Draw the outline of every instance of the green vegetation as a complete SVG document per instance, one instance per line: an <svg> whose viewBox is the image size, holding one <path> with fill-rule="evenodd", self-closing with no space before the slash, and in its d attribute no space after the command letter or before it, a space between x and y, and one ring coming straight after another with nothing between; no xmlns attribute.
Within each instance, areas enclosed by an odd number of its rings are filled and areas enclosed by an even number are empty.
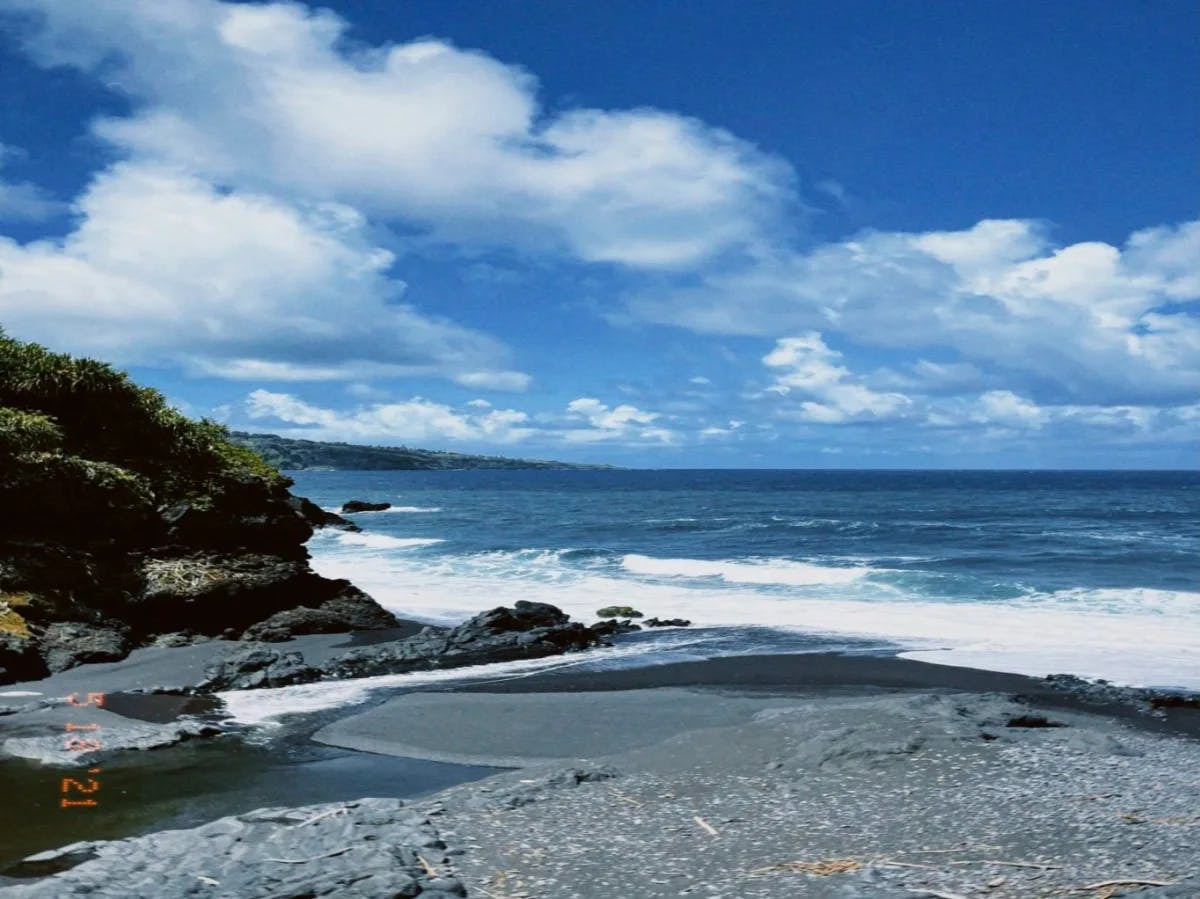
<svg viewBox="0 0 1200 899"><path fill-rule="evenodd" d="M0 333L0 495L6 507L37 517L36 510L49 504L66 514L73 505L79 518L101 510L147 511L156 506L186 500L198 503L232 483L249 479L281 484L287 481L248 448L228 442L226 428L209 420L192 421L171 408L159 391L138 386L125 373L99 361L56 353L36 344L19 341Z"/></svg>
<svg viewBox="0 0 1200 899"><path fill-rule="evenodd" d="M644 617L643 613L629 606L608 606L597 610L596 615L600 618L605 619L614 618L631 619Z"/></svg>
<svg viewBox="0 0 1200 899"><path fill-rule="evenodd" d="M611 466L517 459L435 451L405 447L366 446L343 443L330 443L286 438L274 435L233 432L229 439L253 450L270 463L283 470L324 469L351 470L437 470L460 469L536 469L591 470L611 469Z"/></svg>

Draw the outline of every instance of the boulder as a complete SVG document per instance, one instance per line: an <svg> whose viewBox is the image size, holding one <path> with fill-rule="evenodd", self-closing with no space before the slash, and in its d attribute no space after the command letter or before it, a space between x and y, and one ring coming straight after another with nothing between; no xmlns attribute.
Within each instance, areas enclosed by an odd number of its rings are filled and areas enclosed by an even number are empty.
<svg viewBox="0 0 1200 899"><path fill-rule="evenodd" d="M512 608L495 608L451 629L428 627L405 639L383 642L349 650L315 669L305 664L299 652L281 653L262 644L253 644L226 657L206 671L206 680L200 690L244 689L307 682L318 679L358 678L434 668L444 668L549 656L599 645L600 637L592 630L572 621L555 606L521 601ZM254 633L269 633L269 628L254 629Z"/></svg>
<svg viewBox="0 0 1200 899"><path fill-rule="evenodd" d="M597 617L602 619L619 618L627 619L640 618L644 617L643 613L629 606L614 605L598 609L596 613Z"/></svg>
<svg viewBox="0 0 1200 899"><path fill-rule="evenodd" d="M687 627L693 623L689 620L680 618L660 619L656 617L652 617L643 622L645 626L653 628L668 627Z"/></svg>
<svg viewBox="0 0 1200 899"><path fill-rule="evenodd" d="M282 640L293 634L391 628L397 620L367 595L344 580L327 579L310 570L306 561L261 554L234 555L197 553L185 556L145 559L143 565L146 588L125 607L121 619L130 623L138 634L149 635L187 630L216 637L230 631L235 638L252 626L261 628L253 636L258 639ZM279 613L302 608L295 616L273 619Z"/></svg>
<svg viewBox="0 0 1200 899"><path fill-rule="evenodd" d="M86 622L55 622L46 628L39 641L40 651L50 672L58 672L86 663L116 661L125 657L132 647L127 628L98 625Z"/></svg>
<svg viewBox="0 0 1200 899"><path fill-rule="evenodd" d="M359 500L351 500L344 503L342 507L342 513L354 513L384 511L391 508L391 504L386 502L376 503Z"/></svg>
<svg viewBox="0 0 1200 899"><path fill-rule="evenodd" d="M40 679L50 673L45 662L40 655L36 641L31 637L12 633L0 632L0 684Z"/></svg>
<svg viewBox="0 0 1200 899"><path fill-rule="evenodd" d="M622 619L610 618L591 625L589 629L599 637L608 637L628 633L641 631L642 627L628 619Z"/></svg>
<svg viewBox="0 0 1200 899"><path fill-rule="evenodd" d="M235 649L210 663L204 669L204 680L197 686L200 691L213 691L270 687L309 682L319 679L320 672L305 664L302 654L296 651L282 652L257 643Z"/></svg>
<svg viewBox="0 0 1200 899"><path fill-rule="evenodd" d="M330 633L391 628L397 625L395 617L380 606L366 594L346 582L345 586L333 597L315 606L299 606L278 612L246 629L240 639L278 642L305 634Z"/></svg>
<svg viewBox="0 0 1200 899"><path fill-rule="evenodd" d="M291 496L288 500L289 505L296 511L311 525L316 528L328 527L353 532L362 531L359 526L337 514L326 510L317 505L305 497Z"/></svg>

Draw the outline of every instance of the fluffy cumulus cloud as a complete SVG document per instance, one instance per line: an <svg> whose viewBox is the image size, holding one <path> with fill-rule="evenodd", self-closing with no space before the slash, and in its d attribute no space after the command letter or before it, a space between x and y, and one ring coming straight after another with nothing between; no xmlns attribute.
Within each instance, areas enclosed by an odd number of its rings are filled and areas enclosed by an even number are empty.
<svg viewBox="0 0 1200 899"><path fill-rule="evenodd" d="M475 399L457 407L417 397L399 401L380 401L342 410L314 404L293 394L258 389L250 393L235 417L236 421L291 436L311 438L377 442L385 444L459 444L470 445L534 443L540 446L578 445L602 441L629 446L670 443L676 435L668 429L653 424L663 416L626 405L610 407L590 397L573 400L561 413L542 413L535 417L520 409L495 408L487 400Z"/></svg>
<svg viewBox="0 0 1200 899"><path fill-rule="evenodd" d="M802 336L779 339L774 350L764 357L763 363L775 371L774 381L766 390L784 397L798 396L800 400L793 411L794 416L807 421L833 423L856 419L887 419L903 413L911 401L901 393L874 391L860 382L849 369L838 363L842 354L826 346L820 332L809 332Z"/></svg>
<svg viewBox="0 0 1200 899"><path fill-rule="evenodd" d="M296 3L238 4L204 0L91 0L84 9L50 0L6 0L5 6L37 14L28 47L47 65L69 65L104 76L135 103L134 114L97 121L96 133L134 158L171 162L223 184L347 202L383 215L399 215L444 239L558 248L580 259L656 267L689 265L718 253L759 247L791 200L791 169L731 135L693 119L653 110L613 111L581 108L548 115L539 107L535 78L515 66L435 40L351 49L343 40L345 21Z"/></svg>
<svg viewBox="0 0 1200 899"><path fill-rule="evenodd" d="M662 416L658 413L645 411L627 403L611 407L594 398L582 397L569 402L566 410L568 419L585 420L590 427L571 427L562 432L563 438L569 442L582 443L606 440L645 441L671 443L675 437L672 430L655 424Z"/></svg>
<svg viewBox="0 0 1200 899"><path fill-rule="evenodd" d="M791 167L745 141L690 117L656 110L546 109L534 76L517 66L434 39L370 46L349 42L342 18L296 2L234 3L217 0L0 0L31 59L44 66L73 66L122 96L124 110L92 121L92 137L106 145L105 166L73 202L69 233L25 244L0 236L0 321L14 335L128 364L181 366L190 373L262 383L347 380L355 407L345 412L310 405L293 394L256 390L242 411L257 423L312 436L378 440L669 446L739 440L785 421L794 429L904 427L945 434L1109 434L1115 440L1188 440L1200 434L1200 221L1138 230L1121 243L1056 243L1051 225L1031 220L991 220L938 232L868 232L800 250L795 242L802 204ZM472 391L525 391L533 381L509 346L438 313L435 298L405 284L395 233L412 252L467 249L466 278L502 280L476 251L517 250L510 257L590 266L630 288L614 319L674 325L700 334L752 338L751 367L701 368L676 397L651 392L636 400L661 412L582 395L554 413L495 408L482 399L458 408L422 398L386 403L374 381L404 376L439 377ZM0 176L0 218L48 218L63 210L36 187ZM816 189L845 204L846 188L827 184Z"/></svg>
<svg viewBox="0 0 1200 899"><path fill-rule="evenodd" d="M296 3L243 4L204 0L94 0L84 8L45 0L2 0L0 10L16 23L30 57L45 66L70 66L93 75L129 101L128 113L95 119L91 131L122 160L102 172L75 203L79 226L61 239L25 245L0 239L0 317L12 333L123 363L183 363L194 372L236 379L290 381L434 374L476 389L520 391L531 381L496 340L430 314L428 298L405 303L404 284L389 274L394 259L372 241L375 225L394 225L437 242L540 250L576 261L617 263L635 269L685 268L718 256L759 252L782 225L793 198L790 168L731 135L692 119L660 111L576 109L548 115L539 106L536 80L521 68L432 39L370 47L346 43L340 17ZM33 186L0 181L0 215L38 216L54 208Z"/></svg>
<svg viewBox="0 0 1200 899"><path fill-rule="evenodd" d="M525 439L536 432L526 425L530 417L524 412L511 409L480 409L476 406L464 411L418 397L401 402L379 403L346 410L338 410L313 405L290 394L260 390L251 393L245 401L245 414L251 421L290 435L324 439L383 442L387 444L461 442L513 444Z"/></svg>
<svg viewBox="0 0 1200 899"><path fill-rule="evenodd" d="M123 162L100 175L75 205L80 224L64 238L22 245L0 238L0 319L13 334L128 364L163 364L181 360L200 373L254 380L326 380L346 377L407 374L442 374L472 378L510 389L525 384L521 376L505 371L506 350L486 335L422 314L403 302L404 285L387 274L393 258L368 240L364 218L352 208L331 202L295 206L265 194L223 191L200 179L163 166Z"/></svg>
<svg viewBox="0 0 1200 899"><path fill-rule="evenodd" d="M640 293L629 300L632 311L640 317L705 333L773 336L811 329L837 333L858 346L940 351L957 357L941 364L945 375L954 367L1013 389L1036 392L1051 401L1174 404L1200 391L1200 321L1194 306L1200 295L1200 221L1135 232L1122 247L1096 242L1055 247L1036 222L987 220L963 231L927 233L869 232L803 253L774 255L755 264L707 274L698 285Z"/></svg>

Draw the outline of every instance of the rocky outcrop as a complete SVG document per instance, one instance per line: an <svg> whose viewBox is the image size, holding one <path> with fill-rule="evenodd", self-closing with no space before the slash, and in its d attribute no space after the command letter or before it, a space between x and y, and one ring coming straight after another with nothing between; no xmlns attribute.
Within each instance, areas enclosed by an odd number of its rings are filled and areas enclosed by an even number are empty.
<svg viewBox="0 0 1200 899"><path fill-rule="evenodd" d="M384 511L391 508L391 504L386 502L371 502L359 500L351 500L344 503L342 507L342 512L347 513L355 513Z"/></svg>
<svg viewBox="0 0 1200 899"><path fill-rule="evenodd" d="M324 527L330 527L351 532L361 532L361 527L335 513L326 510L304 497L291 496L288 503L298 512L315 528Z"/></svg>
<svg viewBox="0 0 1200 899"><path fill-rule="evenodd" d="M166 831L122 840L79 843L28 857L12 871L25 880L3 890L11 899L62 899L75 896L119 895L128 899L162 899L166 897L201 895L273 899L325 896L346 899L451 899L467 895L461 880L454 875L453 860L462 850L450 850L429 817L397 799L365 799L297 808L270 808L222 818L192 829Z"/></svg>
<svg viewBox="0 0 1200 899"><path fill-rule="evenodd" d="M40 649L48 670L53 673L86 663L113 661L123 658L132 648L128 627L120 626L108 627L81 622L57 622L48 626L41 636Z"/></svg>
<svg viewBox="0 0 1200 899"><path fill-rule="evenodd" d="M318 666L306 664L300 652L282 651L260 644L240 648L211 664L205 671L206 680L198 687L203 691L272 687L330 679L365 677L434 668L444 668L549 656L599 645L602 635L573 621L553 605L520 601L513 608L499 607L480 614L453 629L427 627L414 636L350 650Z"/></svg>
<svg viewBox="0 0 1200 899"><path fill-rule="evenodd" d="M358 528L287 490L292 483L248 450L229 443L220 425L188 420L169 407L159 393L135 385L126 375L94 360L78 359L0 336L0 532L0 683L34 679L86 662L111 661L163 635L178 634L175 640L209 636L278 640L296 634L394 627L396 619L347 581L325 579L311 570L305 545L316 527Z"/></svg>

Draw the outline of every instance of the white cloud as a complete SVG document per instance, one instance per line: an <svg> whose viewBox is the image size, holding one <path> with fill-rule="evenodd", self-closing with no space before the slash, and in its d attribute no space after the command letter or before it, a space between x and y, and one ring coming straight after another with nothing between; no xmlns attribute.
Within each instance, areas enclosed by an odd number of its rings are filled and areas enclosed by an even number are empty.
<svg viewBox="0 0 1200 899"><path fill-rule="evenodd" d="M124 163L98 176L77 203L78 227L63 239L22 245L0 237L0 319L14 336L41 341L68 351L96 354L120 364L185 364L197 373L235 379L298 381L417 374L479 379L492 372L498 385L525 386L526 376L502 369L508 352L488 336L421 313L402 301L405 284L387 275L393 257L370 241L365 220L351 208L333 203L293 205L263 194L221 191L201 180L164 167Z"/></svg>
<svg viewBox="0 0 1200 899"><path fill-rule="evenodd" d="M500 391L520 392L526 390L533 379L527 374L515 371L471 371L455 375L454 379L457 383L470 387Z"/></svg>
<svg viewBox="0 0 1200 899"><path fill-rule="evenodd" d="M616 439L672 443L676 435L672 430L651 424L662 417L659 413L649 412L629 404L621 404L612 408L594 398L584 397L571 401L566 408L568 418L584 419L590 424L591 428L572 428L561 433L568 442L591 442Z"/></svg>
<svg viewBox="0 0 1200 899"><path fill-rule="evenodd" d="M799 395L805 398L795 407L787 410L789 414L802 420L825 423L835 423L858 419L883 419L902 414L911 403L908 397L898 393L874 391L858 381L851 371L837 362L843 355L828 347L819 332L809 332L801 336L779 339L774 349L763 358L763 363L775 371L774 381L766 390L781 396Z"/></svg>
<svg viewBox="0 0 1200 899"><path fill-rule="evenodd" d="M335 410L313 405L288 394L257 390L247 396L245 410L250 419L260 422L283 424L288 433L321 439L399 443L466 441L505 444L518 443L534 434L535 430L526 426L529 418L525 412L509 409L480 412L460 412L451 407L418 397L402 402L378 403L351 410Z"/></svg>
<svg viewBox="0 0 1200 899"><path fill-rule="evenodd" d="M630 311L646 320L679 325L704 333L780 336L809 329L837 333L861 346L949 350L985 376L1025 389L1038 389L1062 402L1175 402L1200 390L1200 317L1169 304L1200 300L1200 222L1135 232L1123 248L1095 242L1052 247L1038 222L985 220L964 231L915 234L872 232L803 253L767 256L756 264L708 274L697 287L641 293L630 298Z"/></svg>
<svg viewBox="0 0 1200 899"><path fill-rule="evenodd" d="M430 38L406 44L353 48L342 40L346 24L333 14L290 3L246 4L198 0L90 0L86 11L50 0L8 0L8 7L38 12L41 18L28 47L44 65L71 65L100 74L135 102L132 115L97 121L95 133L137 158L170 163L217 182L257 190L265 187L316 200L334 199L422 225L445 240L557 248L584 260L652 267L686 266L731 250L756 250L766 245L794 200L791 168L729 134L693 119L649 109L614 111L583 108L548 114L538 106L536 79L520 68Z"/></svg>
<svg viewBox="0 0 1200 899"><path fill-rule="evenodd" d="M1049 418L1048 412L1034 403L1007 390L997 390L984 393L978 399L972 419L982 423L1024 427L1041 428Z"/></svg>

